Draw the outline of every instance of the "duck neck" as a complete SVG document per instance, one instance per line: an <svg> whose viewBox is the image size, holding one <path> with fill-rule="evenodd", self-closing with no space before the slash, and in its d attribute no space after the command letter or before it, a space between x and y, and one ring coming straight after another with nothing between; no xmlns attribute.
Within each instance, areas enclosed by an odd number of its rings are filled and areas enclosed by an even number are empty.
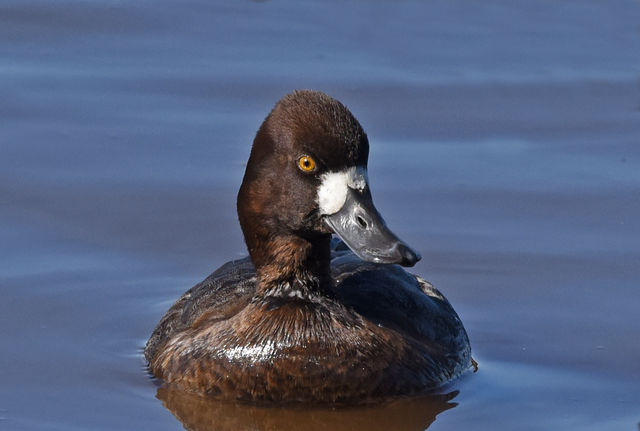
<svg viewBox="0 0 640 431"><path fill-rule="evenodd" d="M266 297L301 299L323 296L332 296L332 280L330 274L330 235L324 235L309 239L294 235L275 237L264 243L262 247L250 250L251 257L256 269L258 279L257 296Z"/></svg>

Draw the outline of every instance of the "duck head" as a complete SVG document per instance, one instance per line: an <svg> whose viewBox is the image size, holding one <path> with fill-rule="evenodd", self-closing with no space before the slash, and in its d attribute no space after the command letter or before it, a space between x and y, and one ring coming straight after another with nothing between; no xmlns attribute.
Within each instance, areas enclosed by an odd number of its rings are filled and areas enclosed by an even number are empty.
<svg viewBox="0 0 640 431"><path fill-rule="evenodd" d="M373 203L367 177L368 139L360 124L344 105L323 93L312 91L296 91L280 100L263 122L255 138L237 201L239 219L252 260L259 273L261 267L276 264L281 272L285 266L311 265L311 261L325 262L328 268L330 238L332 233L338 235L355 254L365 261L413 266L421 257L389 230Z"/></svg>

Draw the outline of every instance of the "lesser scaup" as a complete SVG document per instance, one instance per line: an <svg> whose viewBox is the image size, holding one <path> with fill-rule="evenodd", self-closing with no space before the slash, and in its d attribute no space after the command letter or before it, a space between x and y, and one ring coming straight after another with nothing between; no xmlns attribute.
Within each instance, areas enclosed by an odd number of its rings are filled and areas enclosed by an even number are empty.
<svg viewBox="0 0 640 431"><path fill-rule="evenodd" d="M151 372L170 385L227 399L261 402L364 403L396 396L418 394L440 386L464 372L471 364L469 340L459 317L442 294L421 277L410 274L397 265L413 266L421 257L390 231L373 204L367 178L368 138L356 118L338 101L317 91L296 91L280 100L257 131L237 201L238 216L250 257L227 263L183 295L166 313L149 339L144 352ZM331 240L333 232L343 240Z"/></svg>

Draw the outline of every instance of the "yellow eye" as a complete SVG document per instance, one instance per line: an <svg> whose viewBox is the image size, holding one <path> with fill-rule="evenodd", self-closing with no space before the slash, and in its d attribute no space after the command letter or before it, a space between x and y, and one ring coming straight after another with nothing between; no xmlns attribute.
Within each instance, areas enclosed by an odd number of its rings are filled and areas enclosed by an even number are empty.
<svg viewBox="0 0 640 431"><path fill-rule="evenodd" d="M304 172L311 172L315 170L316 164L312 157L307 156L303 156L298 159L298 167Z"/></svg>

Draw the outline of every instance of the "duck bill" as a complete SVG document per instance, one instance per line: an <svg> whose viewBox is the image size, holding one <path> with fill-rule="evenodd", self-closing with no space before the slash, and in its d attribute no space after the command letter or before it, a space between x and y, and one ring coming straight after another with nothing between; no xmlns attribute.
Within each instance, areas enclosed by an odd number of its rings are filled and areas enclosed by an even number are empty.
<svg viewBox="0 0 640 431"><path fill-rule="evenodd" d="M377 263L398 264L405 266L412 266L421 259L420 255L413 250L390 231L383 219L373 204L370 191L368 187L361 192L348 188L346 199L340 210L333 214L323 216L324 223L332 229L358 257L366 261Z"/></svg>

